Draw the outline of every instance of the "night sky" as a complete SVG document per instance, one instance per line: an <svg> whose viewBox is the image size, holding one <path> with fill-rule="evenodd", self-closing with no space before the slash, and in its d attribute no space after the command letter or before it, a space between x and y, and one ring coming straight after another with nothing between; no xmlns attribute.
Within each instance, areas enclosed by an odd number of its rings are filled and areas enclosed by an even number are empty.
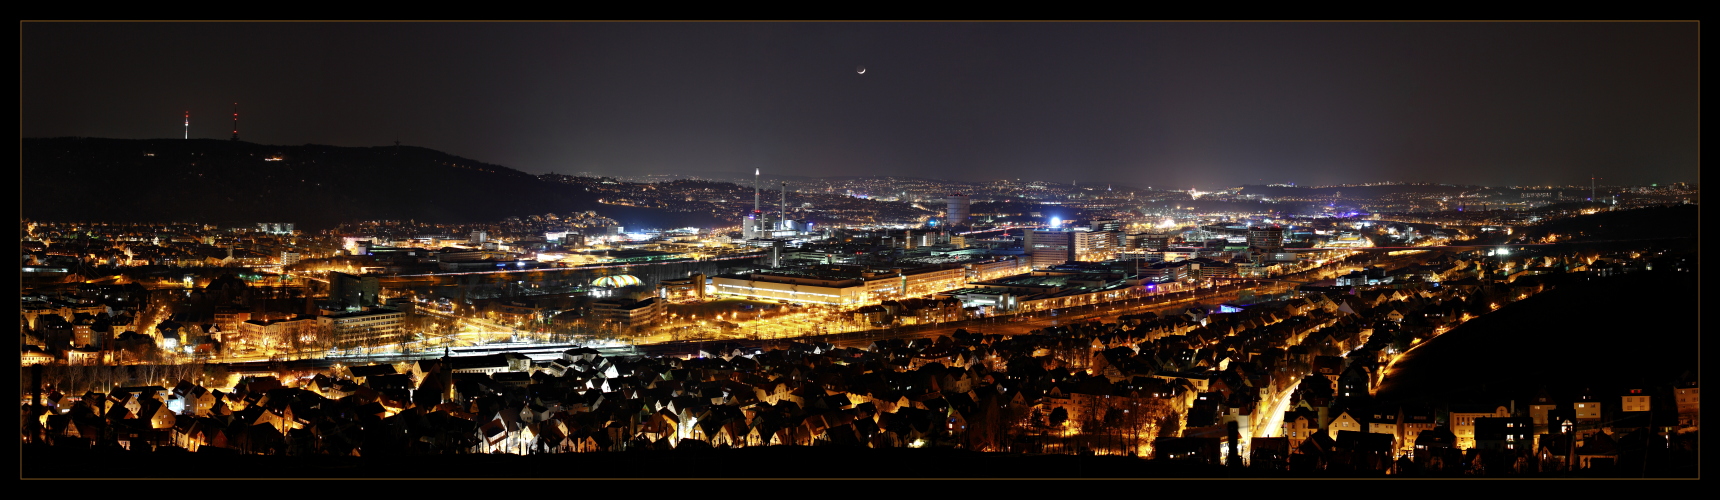
<svg viewBox="0 0 1720 500"><path fill-rule="evenodd" d="M232 102L240 103L242 140L267 144L391 145L395 140L535 173L749 173L754 166L771 173L815 176L898 175L980 181L1007 178L1203 188L1289 181L1304 185L1388 180L1480 184L1586 184L1591 173L1624 185L1698 180L1698 25L1694 23L62 23L25 23L22 28L22 128L25 137L84 136L124 138L181 138L183 111L192 112L192 137L227 139Z"/></svg>

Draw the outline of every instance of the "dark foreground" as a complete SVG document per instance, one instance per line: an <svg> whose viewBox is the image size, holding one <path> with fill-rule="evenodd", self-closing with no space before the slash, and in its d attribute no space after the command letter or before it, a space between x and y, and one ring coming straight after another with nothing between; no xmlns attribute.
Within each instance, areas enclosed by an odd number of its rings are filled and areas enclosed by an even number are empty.
<svg viewBox="0 0 1720 500"><path fill-rule="evenodd" d="M1037 478L1104 478L1253 477L1255 472L1200 464L1151 462L1130 457L998 454L939 449L851 449L824 447L775 447L690 451L655 451L522 456L477 454L393 457L327 457L243 456L175 451L75 450L26 447L23 454L22 478L156 478L181 477L266 478Z"/></svg>
<svg viewBox="0 0 1720 500"><path fill-rule="evenodd" d="M453 455L393 457L300 457L191 453L180 451L134 452L122 450L79 450L24 446L22 457L22 478L439 478L444 479L489 478L599 479L660 478L768 479L775 478L998 478L1003 479L1074 478L1169 479L1391 477L1378 474L1327 472L1313 475L1182 462L1150 461L1127 457L984 453L944 449L858 449L827 447L767 447L724 450L623 452L524 456L504 455ZM1436 477L1474 477L1448 473ZM1606 477L1610 475L1597 472L1587 476Z"/></svg>
<svg viewBox="0 0 1720 500"><path fill-rule="evenodd" d="M1438 404L1449 402L1529 401L1542 387L1567 401L1587 387L1611 398L1624 385L1637 384L1641 387L1667 386L1698 367L1698 286L1694 273L1642 273L1572 282L1478 318L1405 355L1375 396L1382 402Z"/></svg>

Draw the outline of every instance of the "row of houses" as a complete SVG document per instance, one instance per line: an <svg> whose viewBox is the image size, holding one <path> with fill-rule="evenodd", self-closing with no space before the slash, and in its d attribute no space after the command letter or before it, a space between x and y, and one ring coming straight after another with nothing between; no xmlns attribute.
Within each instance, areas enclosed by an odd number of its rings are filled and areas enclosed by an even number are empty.
<svg viewBox="0 0 1720 500"><path fill-rule="evenodd" d="M611 359L590 350L571 350L556 361L527 365L520 357L461 358L415 363L399 372L392 366L353 368L343 380L324 375L286 383L257 380L227 395L190 386L183 391L180 416L194 420L171 441L183 443L268 443L253 449L276 452L294 436L324 442L316 429L353 432L334 441L361 444L364 425L409 433L416 418L445 420L437 429L470 429L474 436L438 435L416 441L459 445L461 450L531 452L623 449L636 446L725 445L844 443L883 446L945 445L997 450L1020 448L1019 438L1073 431L1077 436L1128 429L1137 445L1154 438L1164 422L1145 418L1185 409L1197 393L1251 394L1245 375L1268 388L1263 369L1246 359L1247 341L1217 349L1230 337L1266 338L1263 329L1279 326L1283 339L1308 338L1313 327L1280 327L1297 312L1328 314L1315 301L1337 310L1323 298L1240 314L1212 314L1192 309L1181 315L1133 315L1119 323L1074 325L1011 338L969 334L910 342L882 341L865 350L801 344L767 353L715 352L703 359ZM1340 348L1355 340L1353 330L1324 328L1318 346ZM279 440L250 430L188 433L193 423L200 429L250 428L267 423ZM307 449L363 452L363 445L313 445ZM1119 420L1116 411L1144 416ZM266 397L280 405L256 404ZM1322 316L1313 325L1336 321Z"/></svg>

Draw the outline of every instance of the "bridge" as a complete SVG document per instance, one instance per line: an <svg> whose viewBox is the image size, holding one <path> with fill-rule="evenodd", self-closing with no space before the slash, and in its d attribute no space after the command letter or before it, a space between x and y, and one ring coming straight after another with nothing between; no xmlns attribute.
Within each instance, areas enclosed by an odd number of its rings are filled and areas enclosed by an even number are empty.
<svg viewBox="0 0 1720 500"><path fill-rule="evenodd" d="M568 289L587 287L596 279L606 276L625 274L635 276L646 286L653 286L665 279L681 279L698 272L708 276L749 270L761 265L766 256L760 253L746 255L699 260L640 263L591 265L575 267L379 276L378 281L381 288L395 292L407 291L424 292L425 297L440 291L440 296L452 299L501 297L521 292L520 288L529 286L539 289Z"/></svg>
<svg viewBox="0 0 1720 500"><path fill-rule="evenodd" d="M524 355L536 361L545 361L559 358L562 352L573 348L589 347L598 351L603 357L630 357L646 354L634 346L567 343L542 343L506 342L480 345L429 349L388 355L369 355L333 356L287 360L270 360L224 363L223 368L230 373L245 374L266 374L285 370L327 368L337 364L367 364L440 359L445 356L454 357L482 356L510 352Z"/></svg>
<svg viewBox="0 0 1720 500"><path fill-rule="evenodd" d="M1240 277L1210 277L1204 279L1213 280L1221 280L1237 282L1248 281L1273 282L1307 284L1317 283L1317 281L1310 281L1292 280L1276 278Z"/></svg>
<svg viewBox="0 0 1720 500"><path fill-rule="evenodd" d="M1544 243L1540 244L1488 244L1466 245L1415 246L1373 247L1337 247L1315 248L1286 248L1279 250L1283 252L1299 253L1312 252L1347 251L1390 251L1413 250L1467 250L1506 247L1540 247L1560 245L1560 243Z"/></svg>
<svg viewBox="0 0 1720 500"><path fill-rule="evenodd" d="M1280 249L1284 252L1364 251L1438 250L1466 250L1509 247L1516 248L1599 245L1621 243L1637 243L1655 241L1680 240L1694 239L1692 236L1668 236L1665 237L1599 240L1587 240L1561 241L1553 243L1511 243L1456 245L1426 246L1368 247L1344 248L1290 248Z"/></svg>
<svg viewBox="0 0 1720 500"><path fill-rule="evenodd" d="M1031 229L1045 227L1045 225L1037 224L1029 224L1025 225L1014 225L1006 226L990 229L971 231L958 233L959 236L965 236L979 234L998 232L1002 232L1014 229Z"/></svg>

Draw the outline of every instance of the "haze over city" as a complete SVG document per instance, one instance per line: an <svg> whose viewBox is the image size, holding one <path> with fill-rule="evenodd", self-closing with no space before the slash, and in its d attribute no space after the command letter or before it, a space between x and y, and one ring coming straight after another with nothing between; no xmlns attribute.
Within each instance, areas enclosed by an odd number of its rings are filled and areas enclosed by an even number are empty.
<svg viewBox="0 0 1720 500"><path fill-rule="evenodd" d="M1246 183L1336 184L1393 181L1494 185L1577 184L1597 175L1622 184L1693 182L1697 167L1697 26L1692 23L106 23L32 23L23 28L24 137L179 138L182 113L190 111L191 137L227 139L233 102L240 104L243 140L264 144L391 145L398 141L535 173L743 175L753 170L818 177L863 173L973 181L1007 179L1217 188Z"/></svg>

